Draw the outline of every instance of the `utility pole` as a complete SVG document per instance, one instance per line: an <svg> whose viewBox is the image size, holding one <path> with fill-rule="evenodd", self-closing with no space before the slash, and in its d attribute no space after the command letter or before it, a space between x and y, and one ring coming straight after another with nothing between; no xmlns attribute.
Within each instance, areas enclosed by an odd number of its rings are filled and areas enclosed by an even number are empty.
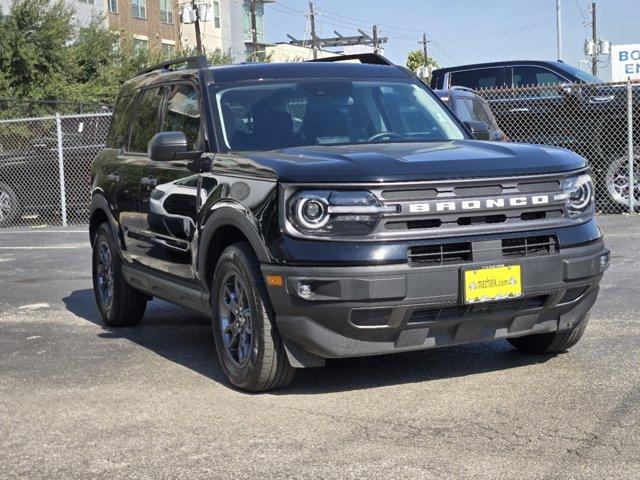
<svg viewBox="0 0 640 480"><path fill-rule="evenodd" d="M426 33L423 33L422 39L421 43L423 48L423 66L426 67L428 66L428 58L427 53L428 55L427 48L428 42L429 42L427 38Z"/></svg>
<svg viewBox="0 0 640 480"><path fill-rule="evenodd" d="M598 73L598 40L597 36L596 15L596 2L593 2L591 11L592 15L592 38L593 44L595 49L594 54L592 57L592 74L597 77Z"/></svg>
<svg viewBox="0 0 640 480"><path fill-rule="evenodd" d="M379 53L378 36L377 25L374 25L373 28L373 43L374 53L378 54Z"/></svg>
<svg viewBox="0 0 640 480"><path fill-rule="evenodd" d="M201 35L200 22L199 15L196 14L195 22L194 22L196 41L196 47L199 54L202 55L203 53L202 40ZM198 6L196 0L192 0L191 4L194 11L198 13Z"/></svg>
<svg viewBox="0 0 640 480"><path fill-rule="evenodd" d="M317 40L315 26L315 16L314 5L312 1L309 1L309 14L311 34L312 52L314 61L317 58L318 51L317 44Z"/></svg>
<svg viewBox="0 0 640 480"><path fill-rule="evenodd" d="M562 34L561 11L561 0L556 0L557 37L557 58L560 62L562 59Z"/></svg>
<svg viewBox="0 0 640 480"><path fill-rule="evenodd" d="M252 44L252 60L255 61L256 54L258 51L258 37L256 17L256 0L250 0L250 18L251 22Z"/></svg>

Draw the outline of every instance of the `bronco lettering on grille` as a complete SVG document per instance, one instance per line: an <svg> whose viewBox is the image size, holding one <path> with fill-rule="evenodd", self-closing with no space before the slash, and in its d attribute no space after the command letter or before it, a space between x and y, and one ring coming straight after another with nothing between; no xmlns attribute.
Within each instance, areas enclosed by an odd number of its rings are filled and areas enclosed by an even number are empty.
<svg viewBox="0 0 640 480"><path fill-rule="evenodd" d="M409 204L409 213L415 213L446 212L484 210L501 209L518 208L529 206L543 206L553 203L554 199L550 195L544 194L536 195L500 197L496 197L484 199L464 200L432 201L428 202L415 203Z"/></svg>

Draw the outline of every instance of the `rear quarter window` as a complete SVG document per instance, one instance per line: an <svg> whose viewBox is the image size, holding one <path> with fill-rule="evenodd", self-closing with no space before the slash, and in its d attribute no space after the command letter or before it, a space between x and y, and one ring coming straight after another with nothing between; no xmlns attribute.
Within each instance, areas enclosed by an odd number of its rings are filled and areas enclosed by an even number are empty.
<svg viewBox="0 0 640 480"><path fill-rule="evenodd" d="M124 145L125 137L131 114L133 96L120 96L117 100L114 108L107 138L106 144L108 148L122 148Z"/></svg>

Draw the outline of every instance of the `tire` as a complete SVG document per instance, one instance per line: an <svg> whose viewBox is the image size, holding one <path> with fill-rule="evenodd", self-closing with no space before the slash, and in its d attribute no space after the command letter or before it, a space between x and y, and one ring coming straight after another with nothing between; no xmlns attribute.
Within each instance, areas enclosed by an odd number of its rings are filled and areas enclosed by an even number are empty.
<svg viewBox="0 0 640 480"><path fill-rule="evenodd" d="M547 333L530 335L512 338L507 339L509 343L519 351L534 354L550 354L563 352L575 345L581 338L585 331L588 323L588 313L576 326L569 330Z"/></svg>
<svg viewBox="0 0 640 480"><path fill-rule="evenodd" d="M109 224L103 223L98 228L93 243L92 265L94 293L97 305L103 320L109 327L123 327L137 325L143 317L149 297L129 286L122 273L122 262L118 253L117 245Z"/></svg>
<svg viewBox="0 0 640 480"><path fill-rule="evenodd" d="M222 368L230 383L240 389L253 392L259 392L277 389L289 384L293 377L295 370L289 363L282 341L274 322L275 316L269 300L257 257L248 242L240 242L226 248L219 258L213 278L211 299L212 309L212 325L217 354Z"/></svg>
<svg viewBox="0 0 640 480"><path fill-rule="evenodd" d="M631 190L628 179L629 158L628 155L623 155L610 163L606 169L605 178L605 185L608 198L613 204L617 210L623 209L627 212L630 201L630 194ZM634 171L638 173L634 175L634 195L636 206L640 201L640 155L634 155Z"/></svg>
<svg viewBox="0 0 640 480"><path fill-rule="evenodd" d="M21 208L19 199L12 188L7 184L3 182L0 182L0 227L5 227L10 225L15 220L19 213Z"/></svg>

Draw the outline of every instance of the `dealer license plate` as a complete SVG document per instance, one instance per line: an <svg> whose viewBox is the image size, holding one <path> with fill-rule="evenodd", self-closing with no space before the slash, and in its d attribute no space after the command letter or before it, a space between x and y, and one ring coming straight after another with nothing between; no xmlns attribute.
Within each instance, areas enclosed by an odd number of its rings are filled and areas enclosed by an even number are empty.
<svg viewBox="0 0 640 480"><path fill-rule="evenodd" d="M469 304L494 301L518 297L522 295L522 283L521 266L517 264L510 265L496 265L473 269L463 270L463 283L464 301Z"/></svg>

